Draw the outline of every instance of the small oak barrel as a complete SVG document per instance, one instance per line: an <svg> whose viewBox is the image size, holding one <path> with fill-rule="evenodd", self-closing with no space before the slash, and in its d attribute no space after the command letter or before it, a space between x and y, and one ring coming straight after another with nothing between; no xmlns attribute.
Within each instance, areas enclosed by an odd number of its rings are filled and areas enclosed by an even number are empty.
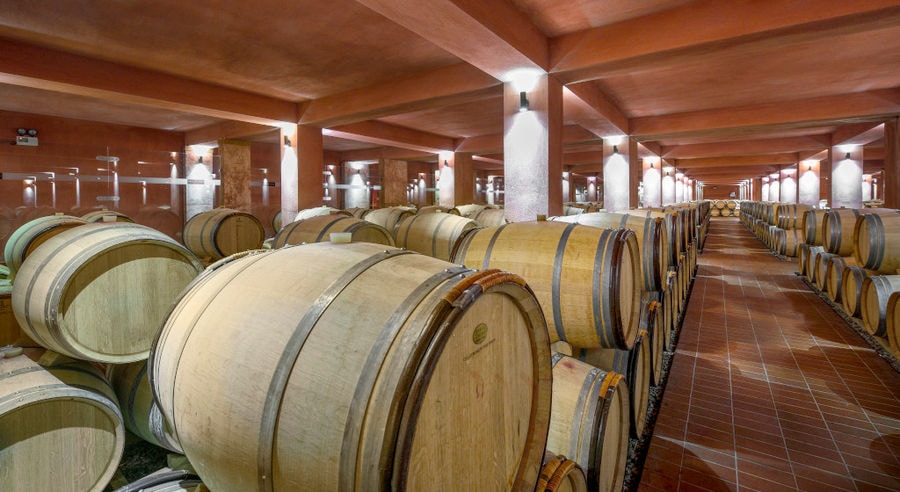
<svg viewBox="0 0 900 492"><path fill-rule="evenodd" d="M863 214L857 220L854 233L855 249L855 257L858 262L867 269L871 269L883 274L895 274L900 267L900 213L884 215L876 214Z"/></svg>
<svg viewBox="0 0 900 492"><path fill-rule="evenodd" d="M545 458L534 492L587 492L588 490L586 479L584 472L578 464L562 455L554 455L551 453L545 453Z"/></svg>
<svg viewBox="0 0 900 492"><path fill-rule="evenodd" d="M419 213L405 218L398 224L394 234L395 243L399 247L404 248L447 261L449 261L458 241L467 231L478 228L476 221L458 215L434 211L436 212Z"/></svg>
<svg viewBox="0 0 900 492"><path fill-rule="evenodd" d="M621 374L625 377L629 391L629 425L631 437L638 438L643 436L649 404L652 364L651 357L650 334L641 329L634 346L630 350L610 349L582 349L578 358L596 367Z"/></svg>
<svg viewBox="0 0 900 492"><path fill-rule="evenodd" d="M154 337L172 304L184 287L204 268L192 253L163 233L142 225L126 223L86 224L63 232L48 240L26 259L13 286L13 309L23 332L43 347L80 359L111 363L127 363L147 358Z"/></svg>
<svg viewBox="0 0 900 492"><path fill-rule="evenodd" d="M658 217L643 217L635 215L599 212L593 212L570 216L554 217L553 221L574 222L584 225L603 228L625 228L631 230L635 233L641 257L641 266L643 289L647 291L660 291L666 275L669 259L669 243L666 226L663 219Z"/></svg>
<svg viewBox="0 0 900 492"><path fill-rule="evenodd" d="M900 302L900 292L896 292L891 294L888 300L886 315L886 330L889 343L890 349L896 356L900 357L900 307L897 302Z"/></svg>
<svg viewBox="0 0 900 492"><path fill-rule="evenodd" d="M476 229L466 234L460 243L451 261L475 268L499 268L526 277L541 304L547 320L551 341L564 340L579 348L631 348L637 336L641 296L640 275L640 255L634 231L626 229L603 229L571 223L542 221L512 223L499 227Z"/></svg>
<svg viewBox="0 0 900 492"><path fill-rule="evenodd" d="M623 486L628 450L628 432L629 400L627 387L621 374L606 371L574 358L557 353L552 356L553 386L550 423L546 451L567 456L578 464L585 471L589 489L595 491L621 491Z"/></svg>
<svg viewBox="0 0 900 492"><path fill-rule="evenodd" d="M29 221L15 230L7 242L4 249L4 257L6 264L10 271L9 276L14 277L24 261L34 250L49 239L62 232L88 223L84 219L67 215L57 214L42 217Z"/></svg>
<svg viewBox="0 0 900 492"><path fill-rule="evenodd" d="M274 248L280 248L287 245L329 241L330 233L350 233L352 242L367 242L394 246L393 236L384 228L371 222L345 215L333 214L313 217L285 225L275 236L272 246Z"/></svg>
<svg viewBox="0 0 900 492"><path fill-rule="evenodd" d="M6 490L37 491L71 490L76 491L103 491L118 467L124 449L125 431L115 396L99 369L86 362L69 360L56 362L41 360L45 367L23 355L8 351L6 357L0 357L0 473Z"/></svg>
<svg viewBox="0 0 900 492"><path fill-rule="evenodd" d="M200 276L185 291L162 328L149 361L153 393L189 459L211 491L284 490L428 490L436 484L451 484L457 490L478 490L485 484L500 484L509 489L531 489L537 481L549 423L551 388L549 341L540 307L521 277L496 270L476 271L409 251L368 243L322 243L268 250L236 259Z"/></svg>
<svg viewBox="0 0 900 492"><path fill-rule="evenodd" d="M383 227L393 234L398 224L405 218L415 214L415 209L411 207L391 207L375 209L370 210L362 219L374 223Z"/></svg>
<svg viewBox="0 0 900 492"><path fill-rule="evenodd" d="M107 368L106 375L117 396L123 416L125 427L130 431L147 442L182 455L183 450L166 422L156 402L154 401L147 372L147 360L142 360L126 364L110 364Z"/></svg>
<svg viewBox="0 0 900 492"><path fill-rule="evenodd" d="M845 313L852 317L859 317L861 305L860 303L862 286L863 282L868 275L867 269L857 266L850 266L845 268L842 274L841 287L841 304Z"/></svg>
<svg viewBox="0 0 900 492"><path fill-rule="evenodd" d="M265 238L264 228L256 217L248 213L226 208L220 208L200 213L190 218L184 226L182 237L186 247L199 257L217 260L239 252L260 248Z"/></svg>
<svg viewBox="0 0 900 492"><path fill-rule="evenodd" d="M120 212L108 210L96 210L85 213L80 217L89 223L100 222L135 222L131 217Z"/></svg>
<svg viewBox="0 0 900 492"><path fill-rule="evenodd" d="M860 292L860 312L864 327L871 334L879 336L886 336L886 316L888 299L893 292L900 291L900 275L872 275L864 278Z"/></svg>

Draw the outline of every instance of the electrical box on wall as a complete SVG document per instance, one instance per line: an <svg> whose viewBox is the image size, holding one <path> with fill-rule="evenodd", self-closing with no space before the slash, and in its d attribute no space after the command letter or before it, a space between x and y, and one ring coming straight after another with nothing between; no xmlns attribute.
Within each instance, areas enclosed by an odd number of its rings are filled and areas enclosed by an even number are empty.
<svg viewBox="0 0 900 492"><path fill-rule="evenodd" d="M22 136L17 136L15 143L16 145L27 146L38 146L38 137Z"/></svg>

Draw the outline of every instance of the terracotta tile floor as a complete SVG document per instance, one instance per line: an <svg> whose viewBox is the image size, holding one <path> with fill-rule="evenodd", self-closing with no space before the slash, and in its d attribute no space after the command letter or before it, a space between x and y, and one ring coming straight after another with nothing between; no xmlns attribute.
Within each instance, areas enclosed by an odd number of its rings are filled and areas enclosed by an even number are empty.
<svg viewBox="0 0 900 492"><path fill-rule="evenodd" d="M900 490L900 375L795 274L797 263L778 260L735 219L713 219L702 255L647 454L638 491L751 490L865 491Z"/></svg>

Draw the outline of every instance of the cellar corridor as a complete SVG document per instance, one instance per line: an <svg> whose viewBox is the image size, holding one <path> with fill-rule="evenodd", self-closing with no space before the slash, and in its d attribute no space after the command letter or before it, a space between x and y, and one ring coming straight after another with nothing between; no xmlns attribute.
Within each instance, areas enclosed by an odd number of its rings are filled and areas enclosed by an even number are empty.
<svg viewBox="0 0 900 492"><path fill-rule="evenodd" d="M797 262L777 259L736 219L712 219L689 300L638 489L643 491L728 490L842 490L855 491L900 490L900 375L862 337L796 275Z"/></svg>

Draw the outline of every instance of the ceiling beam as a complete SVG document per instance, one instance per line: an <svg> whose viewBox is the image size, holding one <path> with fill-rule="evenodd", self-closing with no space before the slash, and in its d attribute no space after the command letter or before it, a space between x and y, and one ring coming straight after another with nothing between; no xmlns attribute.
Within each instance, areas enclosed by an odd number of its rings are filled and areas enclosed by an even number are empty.
<svg viewBox="0 0 900 492"><path fill-rule="evenodd" d="M742 140L669 146L662 147L662 157L669 158L689 158L753 154L793 152L804 150L814 150L818 151L826 149L830 146L830 138L826 135L813 135L796 137Z"/></svg>
<svg viewBox="0 0 900 492"><path fill-rule="evenodd" d="M228 120L185 132L185 145L209 144L213 144L221 139L244 139L261 135L271 132L280 132L279 128L268 125L263 125L231 120Z"/></svg>
<svg viewBox="0 0 900 492"><path fill-rule="evenodd" d="M784 165L795 164L799 161L797 153L782 153L778 154L746 155L725 157L691 158L692 159L674 159L673 164L678 168L732 168L744 166L775 165Z"/></svg>
<svg viewBox="0 0 900 492"><path fill-rule="evenodd" d="M865 145L884 137L884 123L870 123L862 123L854 125L846 125L839 128L832 134L832 145Z"/></svg>
<svg viewBox="0 0 900 492"><path fill-rule="evenodd" d="M594 81L589 81L575 84L571 84L565 87L574 95L594 110L607 121L617 130L619 135L627 135L629 130L629 120L618 106L603 92L598 84ZM611 136L610 132L599 136Z"/></svg>
<svg viewBox="0 0 900 492"><path fill-rule="evenodd" d="M889 115L900 113L900 87L858 93L728 108L636 118L631 119L631 134L645 140L658 140L664 138L701 134L739 135L755 128L761 129L774 127L787 128L838 121L871 121L885 118Z"/></svg>
<svg viewBox="0 0 900 492"><path fill-rule="evenodd" d="M328 135L351 140L407 149L436 154L445 151L452 151L457 145L457 141L452 138L396 125L371 120L328 128L322 131Z"/></svg>
<svg viewBox="0 0 900 492"><path fill-rule="evenodd" d="M361 4L379 13L499 80L506 80L508 72L514 69L531 68L546 72L549 66L548 40L526 16L508 1L486 2L482 0L356 0Z"/></svg>
<svg viewBox="0 0 900 492"><path fill-rule="evenodd" d="M619 71L633 71L652 65L672 63L672 56L701 56L716 47L762 39L768 42L779 42L777 36L798 35L809 37L831 36L838 32L856 32L895 22L900 10L895 1L887 0L818 0L814 7L804 2L757 2L749 0L730 1L726 10L720 0L701 0L640 17L555 38L550 43L551 71L565 83L587 80ZM648 33L636 42L634 33Z"/></svg>
<svg viewBox="0 0 900 492"><path fill-rule="evenodd" d="M53 50L9 39L0 38L3 48L0 52L0 82L9 84L159 108L265 125L276 125L296 122L298 118L298 105L292 102L157 72Z"/></svg>
<svg viewBox="0 0 900 492"><path fill-rule="evenodd" d="M313 100L304 105L300 119L301 124L325 127L345 124L436 107L470 102L492 97L502 97L502 85L495 79L466 63L462 63L396 79L390 81Z"/></svg>

